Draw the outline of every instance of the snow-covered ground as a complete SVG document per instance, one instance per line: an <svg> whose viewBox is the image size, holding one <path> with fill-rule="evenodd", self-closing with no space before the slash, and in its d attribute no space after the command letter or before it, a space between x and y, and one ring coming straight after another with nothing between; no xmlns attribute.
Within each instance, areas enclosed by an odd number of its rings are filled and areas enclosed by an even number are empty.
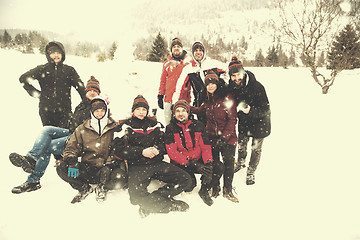
<svg viewBox="0 0 360 240"><path fill-rule="evenodd" d="M93 194L80 203L73 205L69 203L77 192L57 176L52 160L41 182L42 188L38 191L16 195L11 193L11 188L25 182L27 175L22 170L11 165L8 156L11 152L26 154L41 128L37 99L31 98L21 86L18 79L21 74L37 65L45 63L44 55L27 55L14 51L0 49L0 61L3 98L2 103L3 114L0 119L2 131L0 189L1 193L0 214L0 240L35 239L163 239L222 239L226 238L247 239L309 239L314 240L343 239L360 240L360 234L360 174L359 143L360 129L358 125L360 121L359 106L360 70L344 71L339 76L328 95L321 95L321 89L313 81L308 70L304 68L285 69L279 68L249 68L266 88L272 111L272 134L265 139L261 161L256 176L256 185L246 186L244 170L236 174L233 183L240 203L234 204L220 196L210 208L197 195L198 187L191 193L184 193L176 197L190 203L189 212L151 215L144 219L139 218L138 207L130 204L126 191L111 192L104 203L97 203ZM144 62L122 63L118 61L99 63L91 59L68 56L65 63L75 67L84 82L92 75L100 80L102 91L111 97L110 107L114 117L120 119L129 116L131 105L137 94L143 94L152 107L156 108L156 98L162 64ZM73 108L80 102L77 92L73 90ZM163 112L158 110L159 121L163 120Z"/></svg>

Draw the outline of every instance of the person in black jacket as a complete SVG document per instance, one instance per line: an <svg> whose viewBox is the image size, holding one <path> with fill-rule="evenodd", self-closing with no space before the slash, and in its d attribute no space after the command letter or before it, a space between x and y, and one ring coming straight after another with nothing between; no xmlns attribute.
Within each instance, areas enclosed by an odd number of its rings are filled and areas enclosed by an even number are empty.
<svg viewBox="0 0 360 240"><path fill-rule="evenodd" d="M206 132L205 127L201 121L194 119L188 119L191 115L190 106L187 101L180 99L173 106L173 117L170 123L166 128L165 135L165 142L168 155L171 160L171 162L188 172L192 178L192 184L189 189L185 189L186 193L192 191L196 185L196 180L195 173L201 174L201 188L199 191L199 195L204 202L210 206L214 203L209 194L209 190L213 187L215 187L222 175L224 170L223 164L219 161L213 162L212 149Z"/></svg>
<svg viewBox="0 0 360 240"><path fill-rule="evenodd" d="M83 101L85 98L85 89L84 85L75 69L73 67L63 64L65 57L65 50L62 43L53 41L48 43L45 49L45 53L48 63L36 67L21 75L19 80L30 96L39 98L39 113L43 126L54 126L64 128L68 128L71 120L72 111L71 104L71 87L74 87L78 92ZM33 79L39 81L40 90L36 88L32 83Z"/></svg>
<svg viewBox="0 0 360 240"><path fill-rule="evenodd" d="M140 215L144 217L152 213L167 213L171 211L186 211L189 207L187 203L172 198L187 189L191 183L190 175L185 171L172 164L163 161L166 151L163 136L163 126L158 121L147 116L148 114L149 106L146 100L142 95L138 95L135 99L132 108L132 117L126 120L123 124L119 136L120 140L116 138L115 153L116 157L127 160L128 166L128 189L131 203L135 205L140 205L139 211ZM152 179L161 180L165 185L150 193L147 189Z"/></svg>
<svg viewBox="0 0 360 240"><path fill-rule="evenodd" d="M271 116L269 101L264 86L256 80L255 75L249 71L245 71L241 62L234 56L229 64L229 74L230 78L228 87L236 101L238 113L238 160L235 166L235 172L246 167L245 162L247 154L247 146L250 136L252 139L252 150L247 171L246 185L250 185L255 183L255 178L254 174L256 170L260 160L264 138L270 135L271 129L270 114Z"/></svg>

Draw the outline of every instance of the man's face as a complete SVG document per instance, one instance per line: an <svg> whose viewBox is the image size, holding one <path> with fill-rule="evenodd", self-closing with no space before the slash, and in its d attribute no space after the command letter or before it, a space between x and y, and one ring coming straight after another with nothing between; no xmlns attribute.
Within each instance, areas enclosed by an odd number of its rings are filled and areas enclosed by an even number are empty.
<svg viewBox="0 0 360 240"><path fill-rule="evenodd" d="M189 115L185 108L181 107L177 107L175 111L175 118L180 122L186 122L188 121L188 117Z"/></svg>
<svg viewBox="0 0 360 240"><path fill-rule="evenodd" d="M182 48L181 46L176 44L176 45L173 46L171 52L172 50L172 55L175 57L179 57L182 53Z"/></svg>
<svg viewBox="0 0 360 240"><path fill-rule="evenodd" d="M90 90L86 92L86 96L88 100L89 98L90 102L94 97L98 96L98 93L94 90Z"/></svg>
<svg viewBox="0 0 360 240"><path fill-rule="evenodd" d="M204 55L204 53L202 49L198 48L194 51L194 56L195 60L200 61L203 59Z"/></svg>
<svg viewBox="0 0 360 240"><path fill-rule="evenodd" d="M59 52L54 52L49 55L51 59L53 59L56 65L57 64L60 62L61 62L62 58L62 54Z"/></svg>
<svg viewBox="0 0 360 240"><path fill-rule="evenodd" d="M231 75L231 79L235 84L240 85L244 78L244 73L242 72L237 72Z"/></svg>
<svg viewBox="0 0 360 240"><path fill-rule="evenodd" d="M95 118L100 119L102 119L104 116L106 112L106 110L102 109L97 109L93 112L93 116L94 114Z"/></svg>

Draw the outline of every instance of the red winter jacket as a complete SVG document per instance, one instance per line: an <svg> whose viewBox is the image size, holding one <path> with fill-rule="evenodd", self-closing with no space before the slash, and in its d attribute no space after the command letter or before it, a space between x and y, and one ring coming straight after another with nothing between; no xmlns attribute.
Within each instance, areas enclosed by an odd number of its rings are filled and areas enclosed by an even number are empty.
<svg viewBox="0 0 360 240"><path fill-rule="evenodd" d="M235 129L236 124L237 120L237 114L235 101L232 95L228 93L224 98L215 93L214 95L210 95L208 99L199 107L191 107L191 111L196 114L199 114L205 111L207 120L206 129L210 142L213 147L216 145L217 140L221 137L227 140L227 144L235 145L236 147L237 141L237 137Z"/></svg>
<svg viewBox="0 0 360 240"><path fill-rule="evenodd" d="M194 160L196 161L202 158L204 163L211 162L213 161L211 147L205 131L205 127L200 121L196 120L190 120L184 124L180 123L173 119L170 124L166 127L165 136L165 143L168 155L171 160L179 164L186 165L189 160Z"/></svg>

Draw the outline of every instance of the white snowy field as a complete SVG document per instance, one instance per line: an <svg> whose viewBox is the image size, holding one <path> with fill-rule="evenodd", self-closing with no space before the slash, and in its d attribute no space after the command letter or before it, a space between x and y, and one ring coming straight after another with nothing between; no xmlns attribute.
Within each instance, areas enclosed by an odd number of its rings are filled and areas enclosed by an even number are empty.
<svg viewBox="0 0 360 240"><path fill-rule="evenodd" d="M2 128L0 189L1 193L0 214L0 240L35 239L174 239L215 239L232 238L249 240L254 239L305 239L310 240L347 239L360 240L360 165L358 140L360 119L359 108L360 70L342 71L328 95L322 95L320 87L315 84L306 68L249 68L266 88L272 111L272 134L264 141L262 157L256 175L256 185L246 186L244 170L236 174L233 183L240 203L235 204L219 196L211 207L204 204L197 194L199 186L191 193L184 193L176 197L190 203L189 212L151 215L144 219L139 218L138 207L130 204L127 191L111 192L104 203L96 203L94 193L82 202L74 205L69 203L77 192L56 175L53 158L41 182L42 188L37 191L16 195L11 193L11 188L25 182L27 174L9 163L8 155L15 151L23 155L31 148L34 140L41 128L41 123L38 113L38 100L30 97L19 83L18 78L22 73L46 61L45 56L36 54L27 55L14 51L0 49L0 60L3 98L2 103L3 114L0 119ZM162 64L144 62L122 63L118 61L99 63L91 59L68 56L65 63L75 67L85 84L92 74L100 80L102 91L111 97L110 105L114 118L119 119L129 116L131 105L137 94L143 94L152 107L156 107L156 98ZM73 90L73 108L80 102L77 92ZM158 111L158 118L162 121L162 111Z"/></svg>

